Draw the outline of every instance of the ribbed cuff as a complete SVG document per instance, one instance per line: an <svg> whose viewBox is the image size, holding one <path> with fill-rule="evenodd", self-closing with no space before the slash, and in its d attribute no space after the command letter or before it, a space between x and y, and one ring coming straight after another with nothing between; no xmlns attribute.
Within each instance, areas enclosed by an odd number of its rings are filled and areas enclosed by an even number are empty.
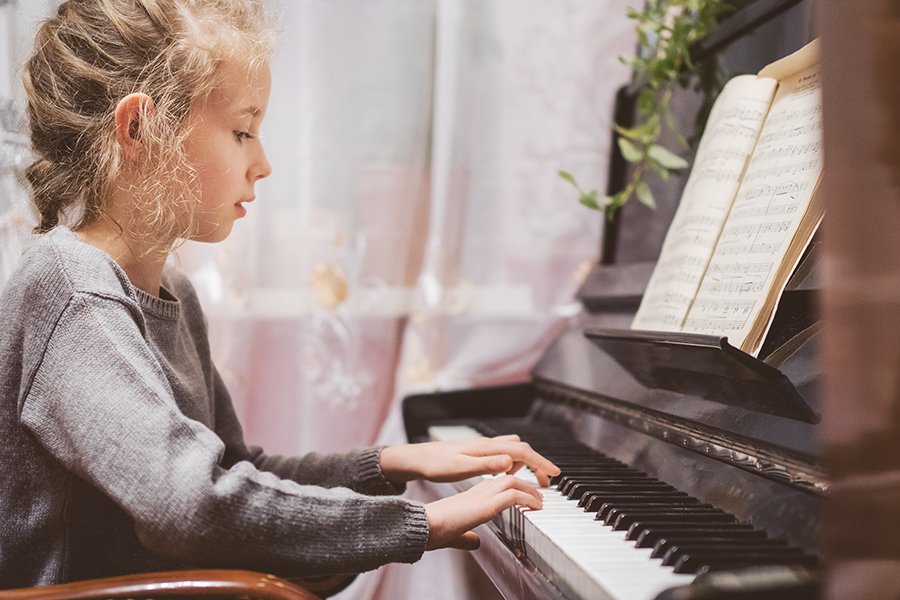
<svg viewBox="0 0 900 600"><path fill-rule="evenodd" d="M413 563L419 560L424 553L427 545L429 531L424 504L413 501L409 501L407 518L408 526L404 535L407 539L406 550L401 556L397 558L396 562L409 563Z"/></svg>
<svg viewBox="0 0 900 600"><path fill-rule="evenodd" d="M358 485L358 491L368 495L395 495L404 493L406 489L406 484L395 485L386 478L381 468L380 456L382 451L386 446L378 446L360 451L358 466L359 470Z"/></svg>

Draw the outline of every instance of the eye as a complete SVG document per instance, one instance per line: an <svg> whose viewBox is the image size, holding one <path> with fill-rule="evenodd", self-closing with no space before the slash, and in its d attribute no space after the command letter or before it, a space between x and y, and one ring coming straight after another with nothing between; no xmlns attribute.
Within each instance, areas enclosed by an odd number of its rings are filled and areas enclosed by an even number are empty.
<svg viewBox="0 0 900 600"><path fill-rule="evenodd" d="M254 137L251 133L243 131L237 130L233 132L238 139L240 141L244 139L248 139L249 140L254 139Z"/></svg>

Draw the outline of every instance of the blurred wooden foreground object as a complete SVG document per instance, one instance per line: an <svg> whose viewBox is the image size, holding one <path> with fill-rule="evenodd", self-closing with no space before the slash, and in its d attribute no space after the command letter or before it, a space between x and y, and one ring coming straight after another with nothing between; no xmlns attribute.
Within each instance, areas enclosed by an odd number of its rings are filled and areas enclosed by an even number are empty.
<svg viewBox="0 0 900 600"><path fill-rule="evenodd" d="M294 583L274 576L250 571L230 570L191 570L142 574L75 582L35 588L0 591L0 600L160 600L191 597L228 598L247 600L319 600L343 589L352 579L345 576L338 576L307 579Z"/></svg>
<svg viewBox="0 0 900 600"><path fill-rule="evenodd" d="M832 484L825 517L825 549L828 561L827 598L896 598L900 589L900 425L900 185L900 80L897 75L900 58L900 5L894 0L842 0L818 4L823 51L826 176L823 188L827 216L824 222L828 271L823 297L825 328L824 361L826 380L823 411L823 437Z"/></svg>

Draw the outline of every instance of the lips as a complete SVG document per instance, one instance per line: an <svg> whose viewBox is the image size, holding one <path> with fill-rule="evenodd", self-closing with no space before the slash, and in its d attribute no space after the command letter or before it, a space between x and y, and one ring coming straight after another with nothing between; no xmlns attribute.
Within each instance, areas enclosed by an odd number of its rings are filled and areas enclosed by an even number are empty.
<svg viewBox="0 0 900 600"><path fill-rule="evenodd" d="M244 200L239 201L234 204L239 218L245 216L247 211L243 204L251 202L255 200L255 197L251 197Z"/></svg>

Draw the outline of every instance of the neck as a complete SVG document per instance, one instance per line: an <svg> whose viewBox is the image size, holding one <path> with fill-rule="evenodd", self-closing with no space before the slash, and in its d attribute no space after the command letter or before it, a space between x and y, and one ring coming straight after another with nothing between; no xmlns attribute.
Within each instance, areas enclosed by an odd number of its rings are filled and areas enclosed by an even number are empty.
<svg viewBox="0 0 900 600"><path fill-rule="evenodd" d="M134 286L154 296L159 296L163 270L166 258L164 254L148 248L126 232L121 230L111 219L105 217L95 222L80 228L76 232L83 241L106 252L124 271Z"/></svg>

